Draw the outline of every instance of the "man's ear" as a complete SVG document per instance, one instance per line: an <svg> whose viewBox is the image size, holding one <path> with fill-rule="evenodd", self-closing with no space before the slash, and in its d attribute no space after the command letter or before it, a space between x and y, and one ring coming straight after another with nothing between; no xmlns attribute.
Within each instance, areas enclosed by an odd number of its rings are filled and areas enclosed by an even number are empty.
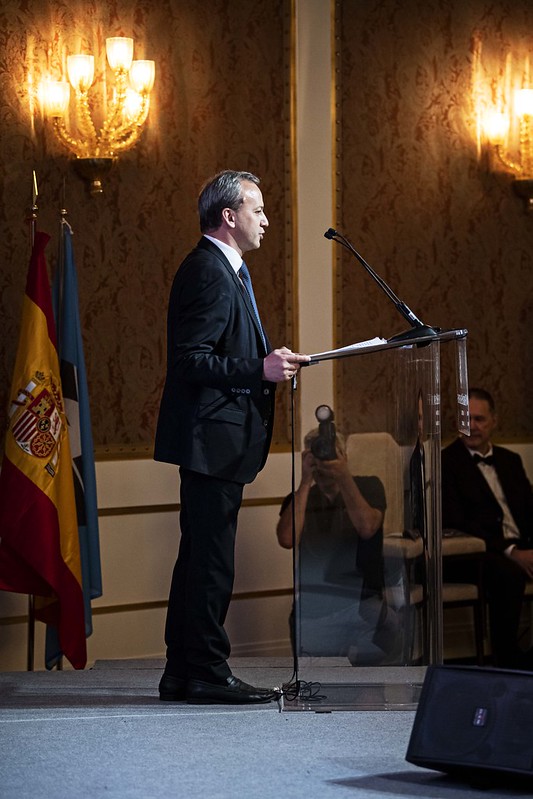
<svg viewBox="0 0 533 799"><path fill-rule="evenodd" d="M229 208L224 208L222 211L222 219L229 227L234 228L235 226L235 213L233 209Z"/></svg>

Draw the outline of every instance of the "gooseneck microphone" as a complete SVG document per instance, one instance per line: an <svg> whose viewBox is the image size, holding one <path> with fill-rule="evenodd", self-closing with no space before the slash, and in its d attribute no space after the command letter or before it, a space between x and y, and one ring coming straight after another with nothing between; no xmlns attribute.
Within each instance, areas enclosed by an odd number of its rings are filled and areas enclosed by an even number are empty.
<svg viewBox="0 0 533 799"><path fill-rule="evenodd" d="M351 243L340 233L333 228L329 228L324 234L325 238L335 241L347 249L358 260L393 303L398 311L409 323L412 327L412 329L396 335L388 339L388 341L398 341L425 336L436 335L441 332L441 329L425 325L404 302L400 300L388 285L355 249Z"/></svg>

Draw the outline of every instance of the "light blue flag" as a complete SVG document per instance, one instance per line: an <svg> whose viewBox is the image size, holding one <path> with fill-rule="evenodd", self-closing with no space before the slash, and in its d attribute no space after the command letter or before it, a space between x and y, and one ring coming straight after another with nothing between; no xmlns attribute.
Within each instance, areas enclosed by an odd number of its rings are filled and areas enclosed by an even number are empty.
<svg viewBox="0 0 533 799"><path fill-rule="evenodd" d="M62 387L69 430L78 523L85 616L86 638L92 634L92 619L91 600L102 596L102 582L100 556L96 484L89 400L79 312L77 277L73 254L72 239L73 234L70 225L62 218L61 223L59 261L53 284L53 303L56 322ZM45 661L48 669L59 663L61 652L55 629L49 626L47 630Z"/></svg>

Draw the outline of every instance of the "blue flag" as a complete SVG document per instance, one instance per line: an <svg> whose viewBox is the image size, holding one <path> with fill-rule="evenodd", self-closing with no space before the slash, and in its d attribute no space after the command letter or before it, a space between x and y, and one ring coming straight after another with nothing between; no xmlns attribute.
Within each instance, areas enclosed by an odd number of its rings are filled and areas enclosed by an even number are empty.
<svg viewBox="0 0 533 799"><path fill-rule="evenodd" d="M95 470L89 399L79 312L77 277L73 254L72 239L72 229L65 219L61 219L59 262L53 285L53 303L56 322L62 387L68 424L74 483L80 550L86 638L92 634L92 621L91 600L102 596L102 585ZM54 628L49 626L47 630L45 659L47 668L51 668L58 663L62 655Z"/></svg>

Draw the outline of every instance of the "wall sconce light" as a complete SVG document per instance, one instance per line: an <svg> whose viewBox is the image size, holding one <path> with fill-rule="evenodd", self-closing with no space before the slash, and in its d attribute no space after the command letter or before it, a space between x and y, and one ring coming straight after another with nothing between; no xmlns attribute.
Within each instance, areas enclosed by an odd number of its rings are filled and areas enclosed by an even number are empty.
<svg viewBox="0 0 533 799"><path fill-rule="evenodd" d="M508 51L502 59L502 52L494 49L494 42L482 55L482 41L478 33L473 36L473 101L477 121L478 155L481 150L482 141L488 148L491 167L496 171L503 171L513 177L513 190L524 200L526 211L533 213L533 89L530 82L530 52L524 52L524 46L517 42L515 55Z"/></svg>
<svg viewBox="0 0 533 799"><path fill-rule="evenodd" d="M527 88L515 89L512 105L506 110L494 110L487 113L484 123L484 129L488 140L500 165L509 173L514 176L513 187L517 194L524 199L527 211L533 213L533 89ZM514 159L507 150L510 131L514 120L518 120L519 130L518 152Z"/></svg>
<svg viewBox="0 0 533 799"><path fill-rule="evenodd" d="M108 172L119 153L132 147L138 140L149 112L150 96L155 76L155 62L150 60L133 60L133 38L113 37L106 39L107 61L114 75L114 84L112 97L108 107L104 96L104 115L102 127L98 131L93 121L89 101L89 92L94 80L94 56L78 54L67 56L67 68L68 80L47 80L42 83L42 99L46 114L53 119L54 130L61 143L76 156L75 165L80 175L89 181L91 194L102 193L102 176ZM74 132L65 121L70 111L71 87L75 98L74 107L75 121Z"/></svg>

